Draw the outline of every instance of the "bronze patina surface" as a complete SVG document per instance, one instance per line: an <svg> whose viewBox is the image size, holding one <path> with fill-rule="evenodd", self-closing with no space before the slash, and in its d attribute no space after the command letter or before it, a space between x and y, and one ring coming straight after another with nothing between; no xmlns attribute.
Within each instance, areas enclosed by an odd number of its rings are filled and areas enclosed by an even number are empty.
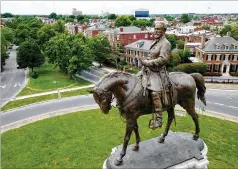
<svg viewBox="0 0 238 169"><path fill-rule="evenodd" d="M108 114L111 108L111 104L113 96L116 98L118 108L122 117L126 118L126 134L125 132L123 147L119 157L115 161L116 166L122 164L122 158L125 156L127 147L132 131L136 132L135 133L136 139L136 143L133 149L135 151L139 149L140 136L139 135L137 120L141 115L149 114L153 113L153 107L152 100L149 94L149 89L144 92L144 88L142 84L142 79L137 75L132 75L128 73L122 72L114 72L103 76L96 86L91 91L96 102L100 107L103 113ZM166 127L163 135L159 138L158 142L160 143L164 142L165 138L167 135L171 124L175 116L174 112L174 108L176 104L178 104L185 109L192 118L195 124L195 133L193 137L194 141L198 139L200 130L199 125L198 116L195 110L195 98L196 88L198 89L197 93L197 97L206 105L205 94L206 88L204 83L204 79L202 75L198 73L188 74L180 72L174 72L169 74L169 78L171 79L174 89L171 95L168 95L169 104L163 106L163 110L168 112L168 119Z"/></svg>

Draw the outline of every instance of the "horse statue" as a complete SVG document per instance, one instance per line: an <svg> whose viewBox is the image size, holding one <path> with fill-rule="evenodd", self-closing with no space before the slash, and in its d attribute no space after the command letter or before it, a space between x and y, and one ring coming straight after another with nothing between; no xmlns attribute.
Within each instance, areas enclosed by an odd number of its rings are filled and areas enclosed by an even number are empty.
<svg viewBox="0 0 238 169"><path fill-rule="evenodd" d="M152 99L149 96L149 91L144 92L140 76L134 75L124 72L113 72L103 76L93 89L88 92L93 93L94 99L104 114L108 114L111 108L111 104L113 100L113 94L116 99L117 103L117 107L122 117L126 119L126 134L125 132L123 147L120 153L120 156L114 161L115 165L120 165L125 154L132 131L135 131L136 143L134 147L133 146L133 151L137 151L139 148L140 136L139 134L137 120L140 116L153 113ZM195 102L196 88L198 89L197 93L197 97L206 105L206 101L205 96L206 89L203 76L201 74L197 73L188 74L180 72L173 72L168 75L174 84L174 89L171 96L174 98L174 102L171 101L169 105L163 106L163 110L168 112L168 119L166 127L164 132L161 136L158 141L159 143L163 143L168 133L170 126L172 122L175 117L174 108L176 104L178 104L185 109L192 118L195 124L195 133L192 138L196 141L199 137L199 133L200 131L198 117L197 113L195 111Z"/></svg>

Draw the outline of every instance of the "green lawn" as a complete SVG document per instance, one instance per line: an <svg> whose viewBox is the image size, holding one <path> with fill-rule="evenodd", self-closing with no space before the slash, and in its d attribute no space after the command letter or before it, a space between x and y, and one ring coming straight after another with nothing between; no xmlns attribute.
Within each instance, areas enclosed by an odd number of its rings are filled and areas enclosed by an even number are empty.
<svg viewBox="0 0 238 169"><path fill-rule="evenodd" d="M112 148L123 143L123 139L125 128L125 124L121 119L117 110L113 109L108 115L104 115L98 110L92 110L74 113L43 120L15 129L6 132L2 134L2 159L1 157L2 168L102 168L103 162L110 154ZM200 115L201 132L200 136L206 143L208 147L208 160L210 161L209 168L238 168L238 124L231 122L215 118ZM164 129L152 130L148 128L148 121L152 116L148 115L140 118L138 122L140 128L139 129L142 141L159 136ZM189 116L181 117L177 116L177 126L175 127L173 122L171 129L173 131L194 132L194 125L192 120ZM133 133L130 145L136 141Z"/></svg>
<svg viewBox="0 0 238 169"><path fill-rule="evenodd" d="M42 67L33 69L38 73L39 73L39 77L36 79L34 79L30 77L29 81L25 88L18 94L18 96L22 96L27 95L44 92L48 91L55 90L58 88L67 88L79 86L90 85L91 83L82 79L78 78L75 79L77 80L69 79L70 78L66 75L63 74L58 67L54 69L54 65L53 64L49 64L46 59L46 61L45 63ZM58 83L54 84L54 82L55 81Z"/></svg>
<svg viewBox="0 0 238 169"><path fill-rule="evenodd" d="M49 100L56 99L58 98L58 94L50 94L48 95L40 96L28 98L20 100L11 101L6 104L6 105L1 108L2 111L4 111L15 108L22 106L24 106L35 103ZM62 98L67 97L80 95L84 95L89 94L87 90L92 88L85 89L87 88L83 89L80 89L72 91L64 92L61 93L61 96Z"/></svg>

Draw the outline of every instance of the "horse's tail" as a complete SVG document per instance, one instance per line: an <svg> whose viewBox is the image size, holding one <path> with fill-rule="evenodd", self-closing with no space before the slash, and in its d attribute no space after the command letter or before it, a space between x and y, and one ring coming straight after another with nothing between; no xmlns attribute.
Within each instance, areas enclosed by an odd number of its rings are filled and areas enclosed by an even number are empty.
<svg viewBox="0 0 238 169"><path fill-rule="evenodd" d="M198 88L197 95L198 99L200 99L204 104L206 107L206 100L205 95L206 89L204 80L203 76L199 73L191 73L190 75L192 76L196 83L197 90Z"/></svg>

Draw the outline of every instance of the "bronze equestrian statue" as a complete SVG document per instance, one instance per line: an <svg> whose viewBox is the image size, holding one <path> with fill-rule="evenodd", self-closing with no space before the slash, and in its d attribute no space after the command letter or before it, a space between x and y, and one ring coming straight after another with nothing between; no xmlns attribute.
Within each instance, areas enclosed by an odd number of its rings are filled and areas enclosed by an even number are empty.
<svg viewBox="0 0 238 169"><path fill-rule="evenodd" d="M167 135L171 124L175 116L174 113L174 108L176 104L178 104L183 107L192 118L196 127L195 133L192 139L197 140L199 136L199 127L198 116L195 110L195 96L196 88L198 89L197 94L198 98L206 105L205 94L206 89L202 75L198 73L188 74L180 72L175 72L168 74L165 66L169 61L171 46L170 42L165 38L166 24L160 23L155 25L155 36L156 40L152 43L147 59L140 58L140 61L143 66L141 71L136 75L132 75L128 73L118 72L109 73L103 77L91 92L96 102L104 113L108 114L111 108L112 96L114 95L117 101L117 106L121 114L126 120L126 131L122 150L119 157L115 160L115 165L120 165L122 162L122 158L125 156L127 147L132 131L135 131L136 143L133 150L138 150L140 139L138 128L137 119L142 115L147 114L156 113L156 117L149 122L149 127L154 129L162 126L162 112L166 110L168 113L168 119L165 131L157 142L162 143Z"/></svg>
<svg viewBox="0 0 238 169"><path fill-rule="evenodd" d="M140 59L142 66L143 64L141 76L143 80L142 79L142 84L144 88L144 90L149 90L150 96L152 98L154 109L156 115L154 123L150 123L149 127L154 129L160 127L162 127L162 112L163 110L162 105L166 105L165 106L169 104L168 96L172 91L172 85L171 83L165 66L168 64L170 57L171 46L170 42L166 39L165 34L167 28L165 24L163 23L157 23L154 28L154 32L155 40L151 45L148 57L144 60L141 56Z"/></svg>
<svg viewBox="0 0 238 169"><path fill-rule="evenodd" d="M115 96L117 102L117 106L122 117L126 118L126 134L125 132L123 147L119 157L115 160L115 165L119 165L122 163L122 159L125 155L128 144L132 131L136 132L135 133L136 139L136 143L133 149L135 151L139 149L140 136L139 135L137 120L141 115L149 114L153 113L152 99L151 98L148 89L144 93L144 88L142 84L142 79L137 75L132 75L128 73L122 72L114 72L103 76L98 83L90 92L92 93L95 100L104 114L108 114L111 108L111 104L114 96ZM192 118L195 124L195 133L193 137L194 141L198 139L200 130L199 125L198 116L195 110L195 98L196 88L198 89L197 93L197 97L206 105L205 93L206 89L203 76L201 74L197 73L188 74L180 72L174 72L169 74L169 78L172 80L175 85L174 89L171 95L168 95L168 97L174 97L167 100L173 100L167 105L163 105L163 110L168 112L168 119L165 131L159 139L158 142L160 143L164 142L165 138L167 135L171 124L175 116L174 112L174 108L176 104L178 104L185 109Z"/></svg>

